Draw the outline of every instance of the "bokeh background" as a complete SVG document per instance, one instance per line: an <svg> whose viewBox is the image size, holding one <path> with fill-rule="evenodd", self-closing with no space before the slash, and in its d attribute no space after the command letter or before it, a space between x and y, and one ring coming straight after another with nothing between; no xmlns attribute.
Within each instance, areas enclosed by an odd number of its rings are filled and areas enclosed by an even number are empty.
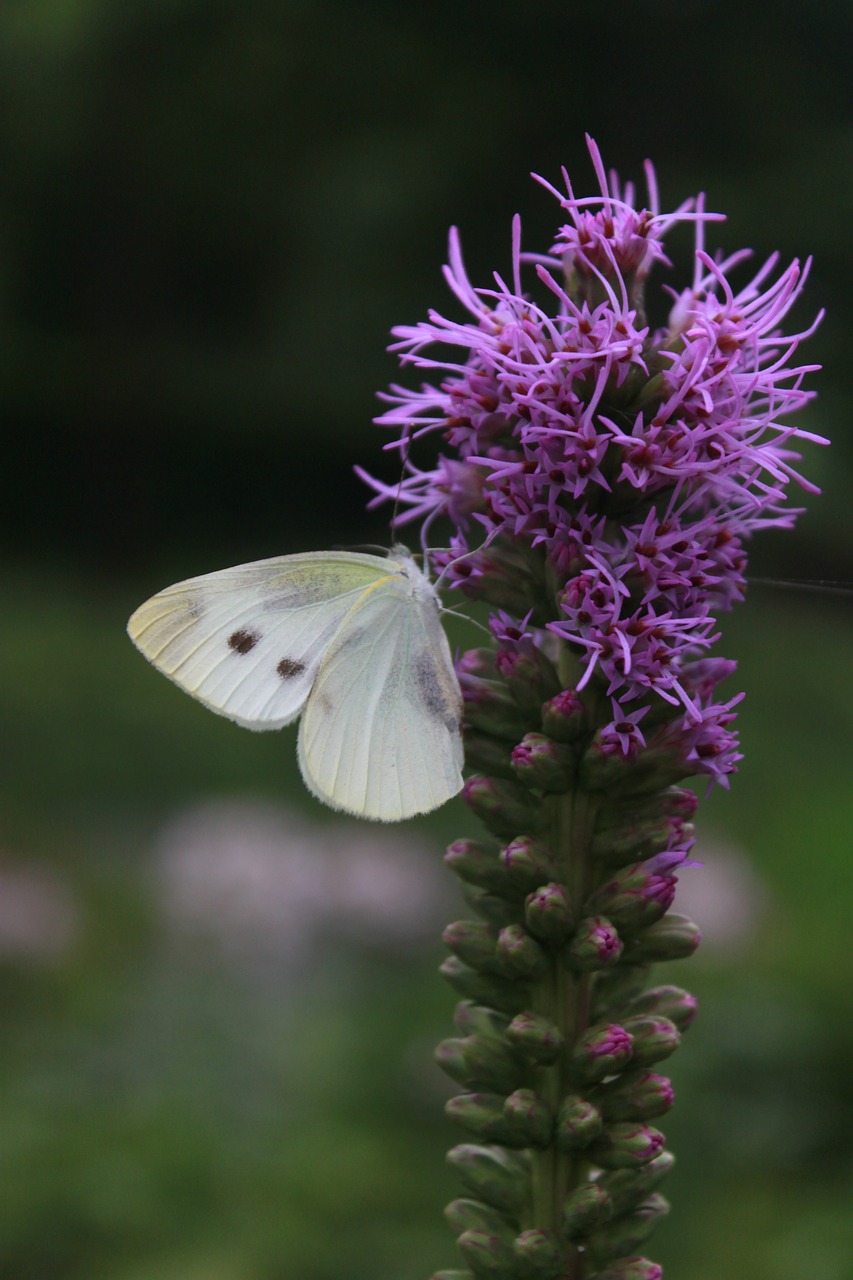
<svg viewBox="0 0 853 1280"><path fill-rule="evenodd" d="M527 246L546 246L557 212L528 171L593 187L582 135L588 129L621 175L641 179L643 158L655 160L665 207L700 189L730 217L714 244L816 259L799 326L825 306L829 316L805 353L827 367L803 425L834 437L832 452L809 449L806 470L824 489L793 534L768 534L755 549L756 571L769 577L851 580L851 210L850 9L846 3L750 5L729 0L586 6L319 0L4 0L0 10L0 300L3 451L0 736L0 1276L11 1280L422 1280L456 1254L439 1212L456 1188L442 1154L457 1137L441 1116L447 1086L431 1062L432 1044L448 1032L454 999L436 975L441 925L461 911L440 859L443 842L472 828L459 802L422 822L382 831L323 812L298 785L293 733L251 736L208 714L155 675L126 642L124 620L145 595L184 576L279 552L388 540L383 513L367 514L353 462L396 478L371 417L395 366L384 350L390 326L450 305L440 275L449 224L457 222L474 279L508 267L510 216L522 212ZM738 658L745 760L730 793L712 796L701 815L700 869L684 874L684 902L704 927L708 942L680 978L701 995L702 1016L673 1067L679 1102L666 1126L681 1163L668 1189L676 1210L652 1246L672 1280L848 1280L853 1273L853 983L851 979L851 601L843 595L755 588L726 627L722 651ZM455 622L454 643L475 638Z"/></svg>

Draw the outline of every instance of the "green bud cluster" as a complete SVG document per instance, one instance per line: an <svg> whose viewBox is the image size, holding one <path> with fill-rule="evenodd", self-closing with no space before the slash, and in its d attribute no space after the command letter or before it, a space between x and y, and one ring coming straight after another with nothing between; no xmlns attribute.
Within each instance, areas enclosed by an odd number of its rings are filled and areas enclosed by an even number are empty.
<svg viewBox="0 0 853 1280"><path fill-rule="evenodd" d="M600 751L597 731L609 719L609 705L592 683L582 696L571 685L571 660L564 652L556 664L540 648L528 648L503 665L491 649L473 650L460 662L469 764L476 770L465 784L465 799L486 829L483 839L457 839L447 850L446 863L459 879L471 915L448 926L443 974L462 999L456 1010L456 1034L442 1042L436 1054L440 1067L463 1090L447 1103L447 1114L464 1139L448 1155L464 1192L445 1211L463 1259L462 1269L436 1272L432 1280L658 1280L661 1271L639 1251L669 1208L658 1188L674 1162L655 1123L673 1106L673 1087L657 1067L676 1049L695 1014L695 999L675 985L648 985L654 964L691 955L700 940L695 924L670 909L674 883L668 851L689 841L695 798L673 775L672 757L641 767ZM494 548L496 582L501 551Z"/></svg>

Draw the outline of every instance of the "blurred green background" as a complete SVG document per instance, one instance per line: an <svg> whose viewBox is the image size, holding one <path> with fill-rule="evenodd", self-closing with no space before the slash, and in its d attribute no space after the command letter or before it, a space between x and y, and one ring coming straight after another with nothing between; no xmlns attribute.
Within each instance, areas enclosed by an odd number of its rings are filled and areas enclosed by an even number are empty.
<svg viewBox="0 0 853 1280"><path fill-rule="evenodd" d="M755 550L756 573L853 580L849 513L851 332L849 5L694 3L576 6L263 0L5 0L0 10L0 377L5 408L0 699L0 1277L14 1280L422 1280L456 1254L439 1212L456 1188L442 1155L457 1136L441 1117L447 1089L430 1056L449 1026L454 997L435 974L442 923L461 912L439 852L472 825L458 801L426 821L384 831L339 820L312 802L298 785L293 733L250 736L203 711L154 674L125 640L125 617L152 590L191 574L275 553L388 539L384 514L367 515L353 462L397 478L370 417L395 365L384 350L390 327L451 306L440 276L449 224L458 223L474 280L508 267L510 216L523 213L526 246L546 247L557 209L526 175L570 169L577 188L593 189L584 129L623 176L641 179L643 158L655 160L665 208L700 189L730 218L709 245L816 258L799 326L825 305L829 316L804 355L827 366L803 425L834 437L832 452L810 449L805 471L825 488L794 534L767 534ZM851 979L851 602L843 596L755 589L726 628L721 651L739 658L745 760L730 794L713 795L701 813L701 869L684 874L684 902L705 928L708 942L680 978L702 997L702 1016L673 1067L679 1102L666 1126L681 1164L668 1189L675 1211L651 1247L673 1280L848 1280L853 1273L853 983Z"/></svg>

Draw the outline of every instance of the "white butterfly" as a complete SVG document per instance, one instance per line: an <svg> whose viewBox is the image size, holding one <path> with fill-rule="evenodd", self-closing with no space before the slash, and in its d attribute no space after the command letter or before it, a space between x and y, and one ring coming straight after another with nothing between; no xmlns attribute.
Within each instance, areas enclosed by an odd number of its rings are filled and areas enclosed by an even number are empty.
<svg viewBox="0 0 853 1280"><path fill-rule="evenodd" d="M258 561L183 581L153 596L133 613L127 631L140 652L167 676L210 709L254 730L277 729L302 716L298 737L298 760L305 784L325 804L367 818L393 822L439 807L462 787L461 697L434 587L403 546L396 546L386 557L356 552L317 552Z"/></svg>

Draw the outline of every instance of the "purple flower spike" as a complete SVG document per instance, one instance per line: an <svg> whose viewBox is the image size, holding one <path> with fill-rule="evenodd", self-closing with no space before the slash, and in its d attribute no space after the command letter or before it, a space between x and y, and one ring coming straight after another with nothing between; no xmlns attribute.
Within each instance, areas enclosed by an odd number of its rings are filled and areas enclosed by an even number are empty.
<svg viewBox="0 0 853 1280"><path fill-rule="evenodd" d="M613 719L600 732L600 747L632 760L650 741L644 712L660 698L672 707L680 749L695 771L723 783L738 761L729 703L714 703L713 690L732 665L707 654L717 637L713 613L738 601L744 593L745 543L757 528L792 525L797 512L786 504L789 484L814 490L796 469L795 439L826 442L784 421L812 397L803 380L816 366L796 362L798 347L817 325L786 336L781 329L809 274L796 260L780 271L775 254L738 288L729 277L750 256L746 250L714 259L705 250L706 231L722 217L707 211L701 195L664 214L659 207L654 170L647 164L648 205L635 204L633 188L606 174L596 145L587 139L601 192L578 198L564 172L565 192L537 179L558 201L563 219L546 254L522 252L520 219L513 220L511 276L477 288L466 274L458 232L452 230L445 279L468 318L450 319L433 310L426 321L396 328L393 351L430 379L417 390L393 386L378 424L393 430L407 470L402 485L387 485L359 472L375 491L373 503L396 497L402 510L397 523L423 520L423 537L440 516L453 526L448 551L434 556L447 584L493 599L501 568L490 548L513 545L540 549L559 585L559 609L543 624L578 654L578 693L596 676L613 706ZM655 329L646 318L645 295L651 271L671 266L663 244L670 229L688 221L695 231L692 281L669 292L674 299L666 323ZM445 450L431 469L420 470L410 458L411 442L436 432ZM521 633L543 623L507 588Z"/></svg>
<svg viewBox="0 0 853 1280"><path fill-rule="evenodd" d="M758 529L793 525L790 486L813 490L797 469L796 440L826 443L788 422L811 398L798 348L814 327L785 336L784 327L809 269L770 260L735 284L748 252L710 256L704 238L720 215L706 211L702 195L662 213L650 164L645 206L604 167L594 142L587 140L599 190L589 198L537 179L558 203L559 222L546 252L522 252L520 219L513 221L511 270L481 287L469 280L455 228L444 277L462 311L459 319L438 314L393 332L401 365L424 373L418 390L393 385L380 418L404 464L403 483L385 483L359 472L373 490L371 506L394 498L397 525L418 521L440 584L488 607L489 642L457 658L469 776L462 795L492 839L455 841L447 854L477 921L457 921L444 936L452 954L441 970L464 1000L456 1017L466 1036L445 1041L438 1058L447 1075L468 1090L449 1111L483 1147L466 1146L454 1157L469 1196L448 1213L471 1274L659 1280L661 1268L637 1252L669 1208L657 1187L674 1162L652 1120L667 1113L675 1097L669 1080L652 1068L676 1051L697 1010L694 997L670 983L645 990L653 966L690 957L702 939L696 924L673 910L680 868L691 865L697 795L682 784L695 777L726 786L740 759L734 719L742 694L719 693L736 663L715 653L719 615L744 598L748 540ZM649 290L671 266L664 244L671 229L687 221L695 236L692 273L650 306Z"/></svg>

